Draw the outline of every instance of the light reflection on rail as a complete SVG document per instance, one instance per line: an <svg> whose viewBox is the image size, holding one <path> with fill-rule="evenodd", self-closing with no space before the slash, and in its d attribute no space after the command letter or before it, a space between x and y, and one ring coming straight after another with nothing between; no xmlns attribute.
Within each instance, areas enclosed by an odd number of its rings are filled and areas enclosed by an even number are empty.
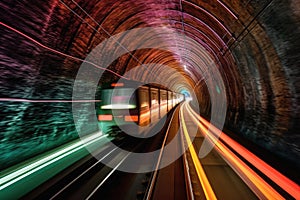
<svg viewBox="0 0 300 200"><path fill-rule="evenodd" d="M180 110L180 118L183 131L183 133L187 142L187 145L189 149L194 165L199 179L203 189L206 199L211 200L217 199L215 194L211 186L203 168L201 164L197 154L190 138L189 135L185 122L182 109L183 109L183 105Z"/></svg>
<svg viewBox="0 0 300 200"><path fill-rule="evenodd" d="M272 167L255 155L244 147L229 137L224 133L222 132L221 136L220 134L220 139L224 142L230 146L238 153L250 163L267 176L275 183L287 192L296 199L300 199L300 186ZM198 114L187 104L186 108L187 107L190 113L191 113L198 119L198 123L199 121L206 126L206 133L208 128L209 129L213 132L208 132L212 134L214 134L212 133L218 129L215 127L202 117Z"/></svg>
<svg viewBox="0 0 300 200"><path fill-rule="evenodd" d="M230 149L226 147L224 143L225 143L231 147L240 155L244 158L250 163L267 176L275 183L292 196L296 199L300 199L300 187L294 182L289 179L256 156L244 147L236 142L230 138L224 133L222 132L220 136L220 141L213 132L220 131L199 115L191 108L187 102L183 104L184 110L190 115L193 120L199 127L201 131L211 142L215 144L216 148L215 149L223 156L226 161L239 175L245 182L260 198L275 199L284 199L279 193L266 182L244 162L233 153Z"/></svg>

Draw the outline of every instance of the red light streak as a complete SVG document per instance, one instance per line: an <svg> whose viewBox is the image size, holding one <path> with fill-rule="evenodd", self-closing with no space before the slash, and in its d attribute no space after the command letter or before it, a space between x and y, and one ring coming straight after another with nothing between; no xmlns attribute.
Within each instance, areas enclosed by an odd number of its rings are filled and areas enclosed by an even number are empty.
<svg viewBox="0 0 300 200"><path fill-rule="evenodd" d="M239 154L244 158L250 163L267 176L275 183L287 192L296 199L300 199L300 186L285 176L275 169L259 158L251 152L241 145L229 137L223 132L219 136L222 141L223 141L230 146ZM193 115L205 125L207 131L209 128L212 134L217 131L219 131L218 129L211 124L206 120L200 116L188 105L188 110L193 113Z"/></svg>
<svg viewBox="0 0 300 200"><path fill-rule="evenodd" d="M216 145L216 150L222 155L225 160L239 175L244 181L256 194L259 198L276 199L276 200L283 199L285 199L275 190L266 182L244 162L239 158L216 137L215 136L212 132L212 131L205 127L195 116L190 109L192 108L188 107L187 109L194 122L199 126L202 131L203 134L208 137L209 140ZM187 103L184 105L187 107Z"/></svg>
<svg viewBox="0 0 300 200"><path fill-rule="evenodd" d="M114 87L120 87L124 86L124 83L112 83L111 86Z"/></svg>
<svg viewBox="0 0 300 200"><path fill-rule="evenodd" d="M112 121L113 117L112 115L98 115L98 120L101 121Z"/></svg>
<svg viewBox="0 0 300 200"><path fill-rule="evenodd" d="M16 29L2 22L0 22L0 26L1 25L12 31L13 31L26 38L32 42L45 49L57 54L70 58L74 60L80 61L83 62L90 64L95 67L109 72L117 76L128 80L129 78L123 76L109 69L101 67L89 61L84 60L80 58L73 56L67 54L54 49L44 45L31 37Z"/></svg>

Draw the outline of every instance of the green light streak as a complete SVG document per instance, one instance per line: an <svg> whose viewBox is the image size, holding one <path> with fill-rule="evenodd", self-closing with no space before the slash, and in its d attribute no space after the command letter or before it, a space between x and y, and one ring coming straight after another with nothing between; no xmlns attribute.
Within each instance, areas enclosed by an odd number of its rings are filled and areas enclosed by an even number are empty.
<svg viewBox="0 0 300 200"><path fill-rule="evenodd" d="M105 135L101 135L99 138L99 134L93 134L93 135L81 140L70 146L48 156L44 158L40 159L33 163L27 166L17 170L1 178L0 179L0 190L2 190L13 184L26 177L44 168L49 165L54 163L67 156L81 149L85 148L85 147L98 141L105 137Z"/></svg>

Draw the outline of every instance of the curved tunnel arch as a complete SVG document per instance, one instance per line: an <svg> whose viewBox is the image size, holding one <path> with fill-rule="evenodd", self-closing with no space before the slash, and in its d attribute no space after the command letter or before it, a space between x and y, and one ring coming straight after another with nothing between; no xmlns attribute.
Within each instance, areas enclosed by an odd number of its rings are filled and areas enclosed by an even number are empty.
<svg viewBox="0 0 300 200"><path fill-rule="evenodd" d="M206 84L200 80L206 76L201 73L210 65L210 61L216 63L225 83L228 106L226 122L226 127L283 157L298 164L300 159L299 152L300 145L299 128L299 71L299 39L299 16L295 10L299 11L299 7L293 8L296 0L282 2L278 0L268 1L240 1L218 0L212 1L184 0L180 9L180 1L102 1L76 1L93 19L89 17L70 0L63 1L92 26L94 30L70 11L58 0L46 2L39 8L35 6L31 7L28 0L18 2L17 8L23 7L24 11L15 10L9 1L1 2L3 12L1 16L2 22L14 27L50 47L83 59L100 43L109 37L105 31L112 35L131 29L149 27L166 27L178 34L183 34L194 39L201 45L209 57L206 64L199 59L204 57L203 52L188 52L191 45L184 41L174 41L174 34L165 37L157 33L163 43L170 46L172 51L167 52L156 50L139 50L122 56L109 68L122 75L134 65L138 65L137 61L133 59L132 55L136 56L143 63L156 63L170 66L189 78L189 83L196 87L197 97L201 107L201 111L204 116L210 116L210 101ZM41 48L33 47L23 38L1 26L2 39L10 41L13 46L22 43L24 49L18 51L15 57L5 54L13 52L9 46L4 46L1 53L10 58L3 61L3 66L10 66L9 62L15 62L18 67L29 53L39 57L37 61L28 61L27 65L34 67L18 70L16 66L14 69L3 68L6 74L9 69L17 73L9 78L4 78L0 94L21 98L44 98L38 94L48 84L41 81L45 76L50 82L59 80L64 85L64 78L69 81L66 86L67 96L71 97L70 88L75 72L80 67L80 62L52 54ZM57 73L51 77L44 73L50 72L47 68L48 56L55 59L49 70L56 69L63 71L63 76ZM180 90L184 86L167 73L166 80ZM13 83L14 78L23 76L25 88L19 91L17 84ZM64 91L57 95L45 93L47 98L64 98ZM294 30L287 33L285 29L285 23L289 23ZM185 61L191 74L182 69ZM115 78L106 72L105 81ZM25 11L30 14L25 17L21 14ZM20 42L14 41L12 37L17 37ZM284 7L286 11L281 11L279 7ZM28 95L27 91L35 91ZM54 67L55 63L62 66ZM29 79L28 73L33 77ZM29 109L24 107L24 112ZM7 121L12 120L8 116Z"/></svg>

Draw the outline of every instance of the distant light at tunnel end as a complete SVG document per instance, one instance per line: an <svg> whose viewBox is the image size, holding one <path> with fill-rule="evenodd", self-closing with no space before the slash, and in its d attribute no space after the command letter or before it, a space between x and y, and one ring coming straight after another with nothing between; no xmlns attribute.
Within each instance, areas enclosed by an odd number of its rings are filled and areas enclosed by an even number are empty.
<svg viewBox="0 0 300 200"><path fill-rule="evenodd" d="M190 99L191 100L192 99L191 96L190 92L187 90L183 90L179 92L184 95L186 98L186 99Z"/></svg>

